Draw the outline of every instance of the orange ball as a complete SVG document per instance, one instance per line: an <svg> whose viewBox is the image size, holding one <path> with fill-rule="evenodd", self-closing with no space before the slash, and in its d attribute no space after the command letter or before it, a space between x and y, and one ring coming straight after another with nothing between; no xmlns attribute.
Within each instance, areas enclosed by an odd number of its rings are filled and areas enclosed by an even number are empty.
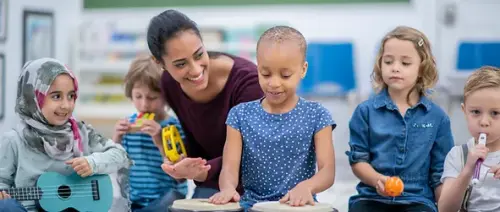
<svg viewBox="0 0 500 212"><path fill-rule="evenodd" d="M385 193L390 196L395 197L401 195L404 189L404 184L402 180L398 177L393 176L388 179L387 180L385 183Z"/></svg>

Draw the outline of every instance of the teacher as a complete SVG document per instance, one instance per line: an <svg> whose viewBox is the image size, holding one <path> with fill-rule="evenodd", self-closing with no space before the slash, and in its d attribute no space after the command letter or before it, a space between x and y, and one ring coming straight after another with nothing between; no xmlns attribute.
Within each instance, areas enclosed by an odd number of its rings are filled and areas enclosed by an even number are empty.
<svg viewBox="0 0 500 212"><path fill-rule="evenodd" d="M263 98L263 93L258 82L257 66L250 61L239 57L224 53L207 51L201 38L200 32L195 22L182 13L175 10L166 10L151 19L147 33L148 46L156 62L160 64L163 70L161 85L163 95L166 101L178 117L186 137L184 141L188 157L175 164L166 163L161 166L165 172L176 179L193 179L197 186L192 198L208 198L219 191L218 180L222 163L222 155L226 137L226 118L231 108L241 103ZM241 184L238 190L242 194ZM161 149L161 144L156 145Z"/></svg>

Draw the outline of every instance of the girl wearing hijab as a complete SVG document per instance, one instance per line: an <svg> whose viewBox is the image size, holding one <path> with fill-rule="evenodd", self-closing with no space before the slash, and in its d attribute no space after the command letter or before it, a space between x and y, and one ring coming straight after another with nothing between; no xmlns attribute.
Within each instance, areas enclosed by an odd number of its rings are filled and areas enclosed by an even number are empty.
<svg viewBox="0 0 500 212"><path fill-rule="evenodd" d="M90 125L75 120L72 115L77 97L78 85L77 80L69 69L62 63L54 59L44 58L26 63L19 78L15 111L21 121L15 128L3 134L0 138L0 190L16 187L31 187L35 186L37 178L45 172L55 172L65 175L75 172L82 177L86 177L96 174L110 174L118 171L119 177L124 179L125 172L131 163L122 147L97 133ZM7 211L12 212L25 211L34 212L38 211L34 201L17 201L12 199L8 193L0 191L0 211ZM122 191L122 195L126 194L126 191Z"/></svg>

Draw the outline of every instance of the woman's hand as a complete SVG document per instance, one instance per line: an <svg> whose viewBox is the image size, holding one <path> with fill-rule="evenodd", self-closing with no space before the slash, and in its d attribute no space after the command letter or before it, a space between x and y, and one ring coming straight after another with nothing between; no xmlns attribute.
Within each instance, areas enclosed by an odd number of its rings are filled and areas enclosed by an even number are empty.
<svg viewBox="0 0 500 212"><path fill-rule="evenodd" d="M206 179L206 174L211 167L207 165L207 161L201 158L182 158L181 160L174 164L167 160L164 160L164 162L161 166L163 171L175 179L179 180L180 179L193 179L197 181L205 181L198 178L204 175Z"/></svg>

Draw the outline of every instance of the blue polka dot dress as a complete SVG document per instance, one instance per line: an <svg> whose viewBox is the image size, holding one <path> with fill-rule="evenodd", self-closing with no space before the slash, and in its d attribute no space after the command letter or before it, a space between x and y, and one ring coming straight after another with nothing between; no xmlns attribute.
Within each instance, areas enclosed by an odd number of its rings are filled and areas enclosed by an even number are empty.
<svg viewBox="0 0 500 212"><path fill-rule="evenodd" d="M240 204L250 207L257 202L266 201L277 201L299 183L312 177L316 171L316 159L314 143L314 134L327 126L336 126L329 111L319 103L299 98L297 105L289 112L281 114L272 114L265 111L261 104L262 99L240 104L230 110L226 124L240 132L243 139L243 144L241 166L242 182L244 191Z"/></svg>

